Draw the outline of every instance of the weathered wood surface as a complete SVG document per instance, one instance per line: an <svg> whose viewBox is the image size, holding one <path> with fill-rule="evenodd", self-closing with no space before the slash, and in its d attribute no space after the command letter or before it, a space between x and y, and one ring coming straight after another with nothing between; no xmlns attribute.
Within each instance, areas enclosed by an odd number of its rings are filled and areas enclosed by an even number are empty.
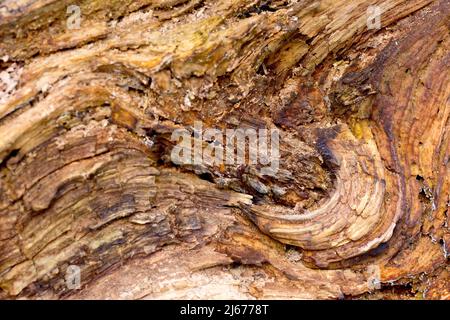
<svg viewBox="0 0 450 320"><path fill-rule="evenodd" d="M0 8L0 297L7 298L324 298L403 298L450 299L449 251L450 114L450 0L325 0L321 1L195 0L76 1L81 13L80 28L68 28L67 8L74 1L36 0L2 0ZM211 128L279 128L281 165L275 177L260 175L254 165L176 165L170 155L175 143L170 139L173 130L193 127L196 120ZM81 289L70 290L65 283L66 269L72 264L81 268ZM381 30L367 28L368 5L377 5L382 9Z"/></svg>

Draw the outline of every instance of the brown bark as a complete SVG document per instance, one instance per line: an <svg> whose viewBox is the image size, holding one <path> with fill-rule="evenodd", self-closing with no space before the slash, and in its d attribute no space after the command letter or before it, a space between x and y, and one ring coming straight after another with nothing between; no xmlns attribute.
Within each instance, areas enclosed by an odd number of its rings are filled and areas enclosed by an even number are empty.
<svg viewBox="0 0 450 320"><path fill-rule="evenodd" d="M289 298L405 298L450 299L448 255L450 251L449 209L450 111L450 0L263 1L253 0L204 0L75 1L82 11L80 29L67 28L67 8L73 1L37 0L3 0L0 4L0 246L0 298ZM280 167L274 176L260 173L258 165L175 164L170 154L176 143L170 138L175 129L191 130L197 120L206 128L277 128L280 132ZM66 284L66 270L71 264L81 268L81 289L69 289ZM382 8L381 29L367 28L367 10L370 4Z"/></svg>

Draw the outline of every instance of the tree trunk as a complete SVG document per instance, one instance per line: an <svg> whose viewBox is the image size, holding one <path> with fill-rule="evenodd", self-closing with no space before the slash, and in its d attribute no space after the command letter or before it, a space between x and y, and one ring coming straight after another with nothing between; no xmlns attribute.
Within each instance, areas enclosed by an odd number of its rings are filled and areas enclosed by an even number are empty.
<svg viewBox="0 0 450 320"><path fill-rule="evenodd" d="M107 298L120 299L179 298L308 299L371 298L450 299L450 270L447 262L450 250L450 164L450 71L450 0L272 0L146 0L132 1L2 0L0 8L0 298ZM248 135L243 144L227 144L231 132ZM263 158L264 140L270 152Z"/></svg>

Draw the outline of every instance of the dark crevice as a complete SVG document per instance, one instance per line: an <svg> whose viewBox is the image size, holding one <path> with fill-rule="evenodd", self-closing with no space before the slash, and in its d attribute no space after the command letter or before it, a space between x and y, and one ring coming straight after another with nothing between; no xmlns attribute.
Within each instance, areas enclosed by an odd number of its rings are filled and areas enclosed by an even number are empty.
<svg viewBox="0 0 450 320"><path fill-rule="evenodd" d="M275 12L281 8L279 7L273 7L271 3L273 1L262 1L262 2L253 6L249 8L245 11L239 14L238 17L240 19L248 18L254 15L260 14L264 12Z"/></svg>

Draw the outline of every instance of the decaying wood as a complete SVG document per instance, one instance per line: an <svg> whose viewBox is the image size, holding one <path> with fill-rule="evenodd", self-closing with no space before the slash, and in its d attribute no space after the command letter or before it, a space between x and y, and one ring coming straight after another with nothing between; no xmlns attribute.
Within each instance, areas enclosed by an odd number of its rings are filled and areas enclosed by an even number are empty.
<svg viewBox="0 0 450 320"><path fill-rule="evenodd" d="M38 0L2 0L0 6L0 296L4 298L288 298L407 298L450 299L449 251L450 120L450 0L324 0L320 1L198 0L76 1L82 15L80 28L67 28L67 8L74 1ZM275 176L260 174L256 165L177 165L170 156L175 144L170 137L176 128L191 130L197 120L210 129L277 128L280 132L280 167ZM81 289L69 289L66 284L66 269L73 264L81 269ZM382 11L380 30L367 28L367 7L377 5Z"/></svg>

